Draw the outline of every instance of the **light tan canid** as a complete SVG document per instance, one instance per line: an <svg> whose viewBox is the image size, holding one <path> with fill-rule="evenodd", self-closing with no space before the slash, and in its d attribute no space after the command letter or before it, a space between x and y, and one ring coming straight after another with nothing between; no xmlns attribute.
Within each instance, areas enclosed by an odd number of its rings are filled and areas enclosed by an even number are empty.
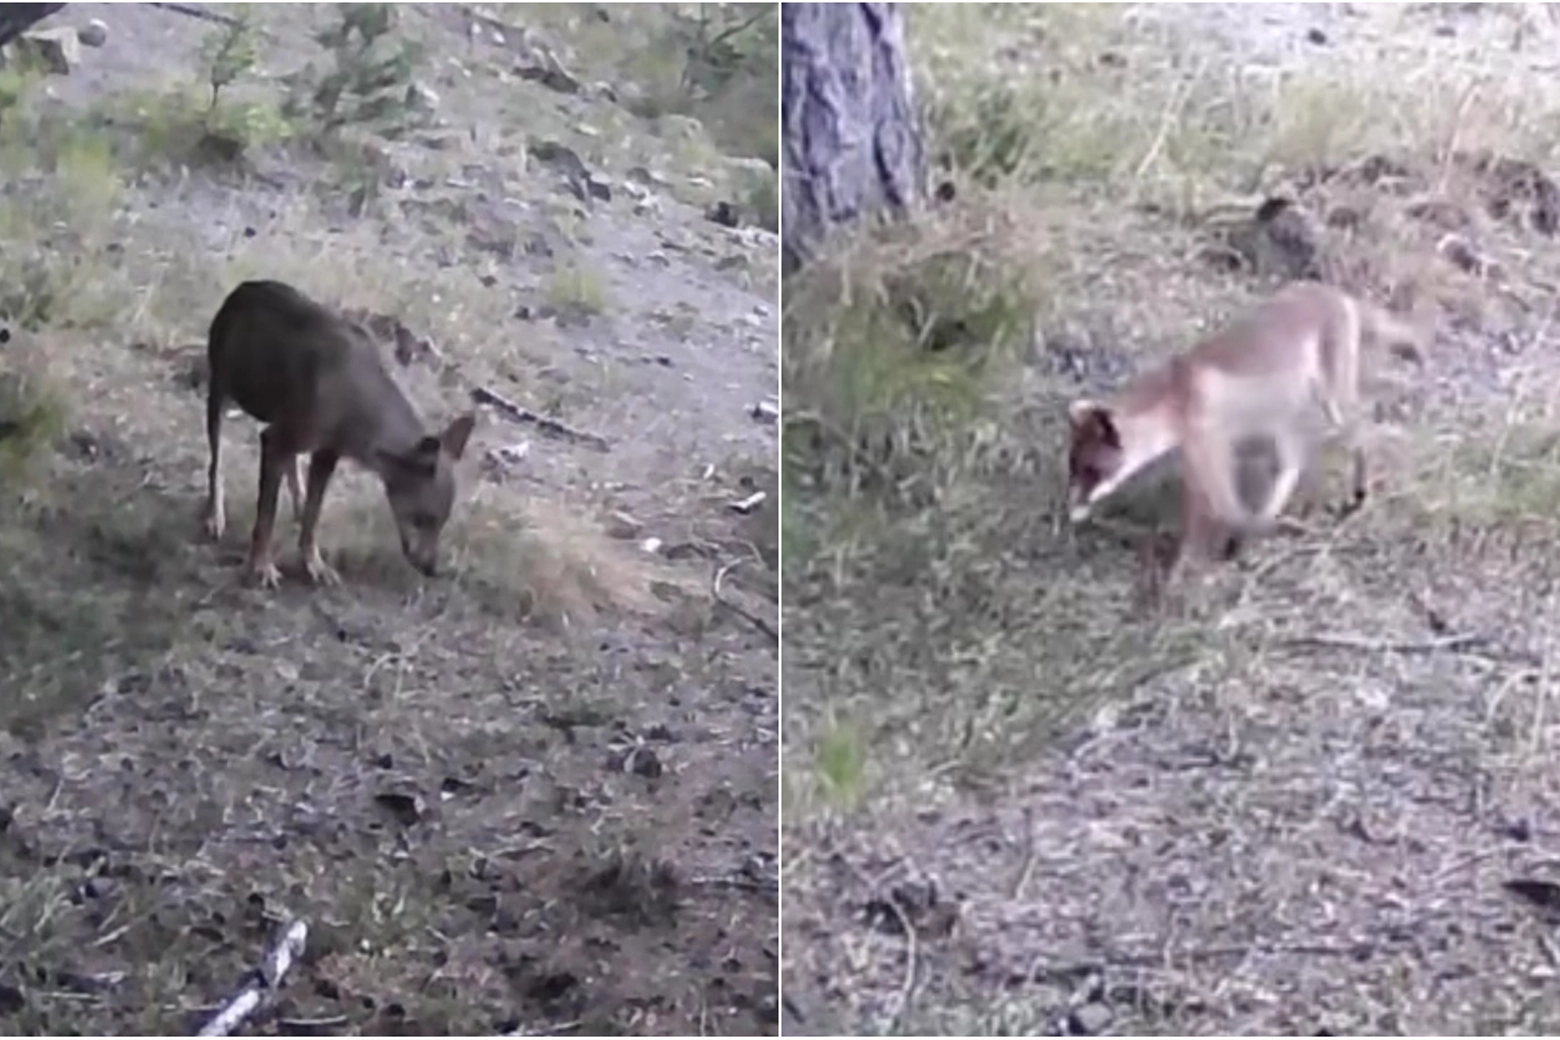
<svg viewBox="0 0 1560 1040"><path fill-rule="evenodd" d="M1346 439L1353 463L1350 509L1362 505L1367 493L1367 465L1359 433L1361 348L1366 338L1388 343L1402 356L1418 357L1419 332L1390 312L1327 284L1293 282L1270 299L1184 353L1131 381L1106 402L1080 398L1070 404L1068 515L1075 524L1089 518L1096 506L1156 460L1179 448L1183 456L1184 527L1170 577L1174 578L1194 556L1206 556L1217 536L1259 533L1273 529L1307 466L1306 422L1319 409L1332 431ZM1272 441L1279 464L1265 503L1249 510L1238 494L1236 449L1258 437Z"/></svg>
<svg viewBox="0 0 1560 1040"><path fill-rule="evenodd" d="M273 529L283 475L302 524L299 545L305 574L316 583L334 583L340 579L320 554L315 536L325 492L340 459L350 457L378 475L383 483L406 559L423 574L435 574L440 535L451 513L455 494L455 471L475 424L474 412L457 417L441 433L428 433L419 415L386 368L378 346L362 328L333 313L290 286L274 280L245 281L229 294L212 321L208 341L209 378L206 423L210 456L205 521L207 533L219 539L225 526L220 432L228 399L263 423L258 501L247 566L248 578L271 589L281 581L273 546ZM300 487L298 455L310 454L305 493Z"/></svg>

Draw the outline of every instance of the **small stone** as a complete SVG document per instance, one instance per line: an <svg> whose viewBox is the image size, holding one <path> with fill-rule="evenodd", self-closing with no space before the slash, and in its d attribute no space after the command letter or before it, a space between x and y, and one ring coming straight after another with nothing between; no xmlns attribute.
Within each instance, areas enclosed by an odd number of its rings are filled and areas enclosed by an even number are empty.
<svg viewBox="0 0 1560 1040"><path fill-rule="evenodd" d="M631 753L629 763L630 771L639 776L652 779L660 777L664 771L661 761L653 750L641 747L636 749Z"/></svg>
<svg viewBox="0 0 1560 1040"><path fill-rule="evenodd" d="M1068 1034L1073 1035L1090 1036L1102 1034L1109 1026L1113 1019L1113 1012L1108 1006L1098 1003L1088 1003L1075 1008L1068 1017Z"/></svg>
<svg viewBox="0 0 1560 1040"><path fill-rule="evenodd" d="M642 523L631 515L621 511L614 511L608 515L606 523L606 530L609 537L622 540L629 540L638 538L643 528Z"/></svg>
<svg viewBox="0 0 1560 1040"><path fill-rule="evenodd" d="M408 86L406 93L406 101L408 106L418 111L430 113L437 110L441 101L439 94L429 86L419 81L415 81Z"/></svg>
<svg viewBox="0 0 1560 1040"><path fill-rule="evenodd" d="M108 30L106 23L99 19L92 19L87 25L77 30L77 39L84 46L95 48L101 47L107 42Z"/></svg>
<svg viewBox="0 0 1560 1040"><path fill-rule="evenodd" d="M741 221L739 208L731 202L722 200L716 203L706 211L706 218L713 222L729 228L737 228Z"/></svg>

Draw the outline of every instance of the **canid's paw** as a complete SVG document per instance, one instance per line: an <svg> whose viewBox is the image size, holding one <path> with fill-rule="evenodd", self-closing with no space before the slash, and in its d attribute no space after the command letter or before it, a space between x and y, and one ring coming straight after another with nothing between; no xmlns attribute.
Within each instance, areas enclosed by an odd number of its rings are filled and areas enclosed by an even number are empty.
<svg viewBox="0 0 1560 1040"><path fill-rule="evenodd" d="M334 586L340 584L340 576L332 567L325 562L317 549L303 554L303 565L306 576L315 586Z"/></svg>
<svg viewBox="0 0 1560 1040"><path fill-rule="evenodd" d="M224 511L220 504L208 503L203 513L203 529L206 536L213 541L220 541L225 529L225 520Z"/></svg>
<svg viewBox="0 0 1560 1040"><path fill-rule="evenodd" d="M257 561L251 560L247 567L246 576L248 583L261 589L268 590L273 590L279 587L281 580L281 573L274 561L268 560Z"/></svg>

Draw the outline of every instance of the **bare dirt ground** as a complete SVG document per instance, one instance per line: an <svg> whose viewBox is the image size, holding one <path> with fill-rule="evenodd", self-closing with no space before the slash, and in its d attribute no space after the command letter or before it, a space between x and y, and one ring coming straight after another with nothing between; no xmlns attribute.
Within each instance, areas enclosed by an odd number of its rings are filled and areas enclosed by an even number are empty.
<svg viewBox="0 0 1560 1040"><path fill-rule="evenodd" d="M980 108L990 141L1006 130L1012 176L986 191L965 184L960 206L1005 215L998 246L1030 272L1039 311L1020 379L991 392L963 456L941 469L933 507L877 511L856 503L797 500L814 533L794 574L789 496L786 538L783 984L786 1033L1543 1034L1560 1028L1553 932L1505 883L1523 877L1551 896L1560 802L1555 766L1556 390L1560 388L1553 198L1556 25L1540 5L1234 5L1007 8L977 18L912 7L907 26L931 104ZM1297 274L1293 235L1215 232L1215 209L1248 214L1269 192L1294 198L1324 276L1429 318L1435 333L1422 369L1381 358L1371 367L1377 490L1362 512L1303 537L1273 538L1157 614L1143 607L1137 550L1159 505L1147 490L1105 525L1067 533L1058 519L1066 399L1109 387ZM979 51L1020 100L1006 108L958 77Z"/></svg>
<svg viewBox="0 0 1560 1040"><path fill-rule="evenodd" d="M635 117L591 83L628 84L579 41L644 31L656 5L506 5L477 19L465 5L401 5L397 33L427 48L417 75L438 97L434 124L390 142L363 136L324 155L260 142L238 167L180 169L139 151L169 138L168 92L198 88L215 26L146 5L79 4L42 26L107 23L109 40L29 103L62 140L50 175L9 172L0 205L0 314L12 313L3 371L59 405L60 436L41 457L7 471L0 551L0 1030L21 1035L186 1032L234 988L284 917L310 922L310 953L252 1032L408 1034L545 1033L773 1033L776 1027L776 650L772 637L711 596L716 567L736 562L719 595L759 620L774 619L776 526L772 512L739 518L727 504L774 483L775 432L748 409L776 391L775 237L706 220L704 206L734 191L725 159L697 121ZM244 277L279 277L330 303L395 317L436 349L395 369L431 423L447 421L481 385L610 443L604 452L484 412L439 579L422 580L401 561L378 485L356 470L339 475L325 506L321 542L345 579L339 588L310 589L295 572L271 595L238 584L258 472L254 422L228 421L229 532L219 547L198 537L205 464L199 383L204 332L223 295ZM230 92L256 103L315 52L309 34L336 17L335 5L256 6L260 61ZM572 93L516 74L537 39L561 55L587 87ZM539 142L567 146L610 188L610 199L570 194ZM283 503L281 535L290 550L294 520Z"/></svg>

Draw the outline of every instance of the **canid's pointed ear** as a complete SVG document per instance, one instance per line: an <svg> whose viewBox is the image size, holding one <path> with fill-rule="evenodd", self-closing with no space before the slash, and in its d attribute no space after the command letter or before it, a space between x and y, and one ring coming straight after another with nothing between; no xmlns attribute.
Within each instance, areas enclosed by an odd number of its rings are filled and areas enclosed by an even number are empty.
<svg viewBox="0 0 1560 1040"><path fill-rule="evenodd" d="M1119 432L1109 410L1106 406L1092 400L1084 399L1072 402L1069 408L1069 412L1075 435L1080 438L1094 440L1112 449L1120 449Z"/></svg>
<svg viewBox="0 0 1560 1040"><path fill-rule="evenodd" d="M476 417L474 411L462 415L451 422L438 438L442 450L458 461L462 457L474 428Z"/></svg>
<svg viewBox="0 0 1560 1040"><path fill-rule="evenodd" d="M1073 426L1082 426L1089 422L1095 414L1101 410L1101 406L1095 401L1091 399L1078 399L1072 401L1069 406L1069 416Z"/></svg>

